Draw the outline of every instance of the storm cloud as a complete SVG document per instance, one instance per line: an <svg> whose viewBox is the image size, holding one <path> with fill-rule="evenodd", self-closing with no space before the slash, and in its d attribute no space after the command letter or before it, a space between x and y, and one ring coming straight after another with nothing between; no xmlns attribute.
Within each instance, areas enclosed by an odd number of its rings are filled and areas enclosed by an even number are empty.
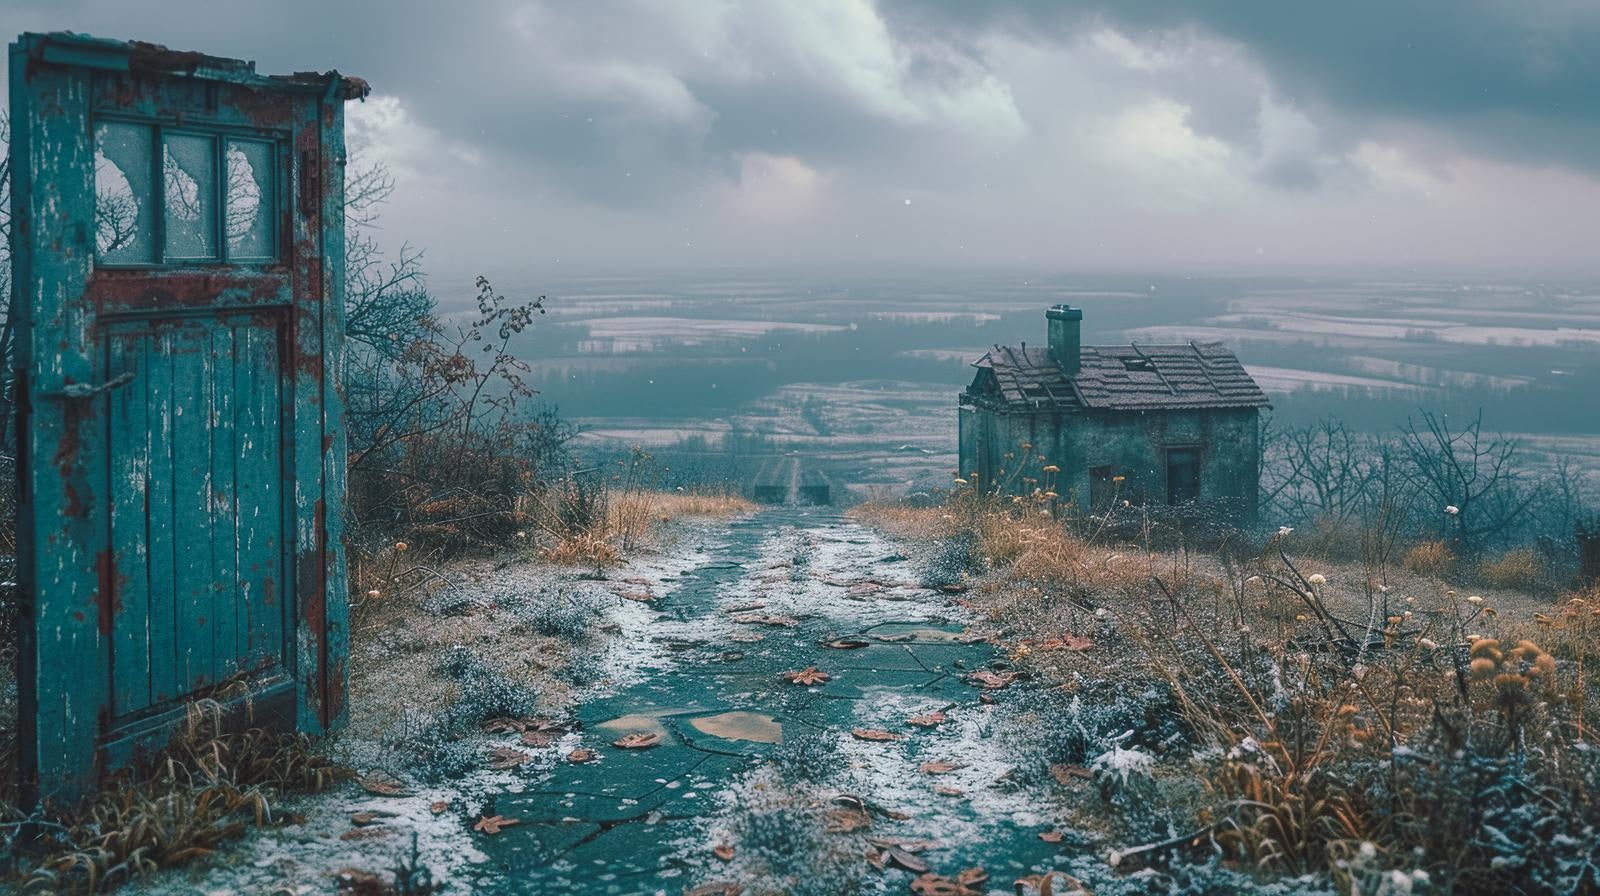
<svg viewBox="0 0 1600 896"><path fill-rule="evenodd" d="M444 270L637 267L642 265L895 264L1020 268L1403 270L1588 274L1600 267L1590 245L1600 217L1600 5L1582 0L1303 3L1154 0L1091 2L921 0L816 0L545 2L227 3L10 0L0 17L7 31L72 29L256 59L264 71L337 68L369 78L377 93L351 112L351 136L363 159L389 164L401 182L385 221L385 235L423 245Z"/></svg>

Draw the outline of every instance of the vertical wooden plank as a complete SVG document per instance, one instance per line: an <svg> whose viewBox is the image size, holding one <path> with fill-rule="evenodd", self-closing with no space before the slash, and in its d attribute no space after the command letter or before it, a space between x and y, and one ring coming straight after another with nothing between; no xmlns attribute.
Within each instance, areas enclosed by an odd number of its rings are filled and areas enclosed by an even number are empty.
<svg viewBox="0 0 1600 896"><path fill-rule="evenodd" d="M178 476L174 466L174 332L172 327L159 327L149 339L150 349L145 367L150 440L147 527L150 588L151 700L156 703L171 701L186 691L182 685L178 653L179 638L175 567L178 550L174 520L175 489Z"/></svg>
<svg viewBox="0 0 1600 896"><path fill-rule="evenodd" d="M135 375L131 383L110 393L110 452L111 537L116 576L112 583L113 599L112 687L114 714L119 717L149 707L151 663L147 491L150 463L150 432L148 414L148 378L145 361L150 351L150 339L146 333L124 331L110 336L108 371L113 377L129 371Z"/></svg>
<svg viewBox="0 0 1600 896"><path fill-rule="evenodd" d="M239 631L244 600L238 568L237 461L238 455L234 414L238 363L235 325L225 323L213 330L211 366L213 372L210 431L210 482L208 532L212 562L211 594L213 629L213 680L222 681L246 666Z"/></svg>
<svg viewBox="0 0 1600 896"><path fill-rule="evenodd" d="M324 682L327 624L323 546L326 534L322 468L322 389L325 360L322 341L323 271L324 257L321 197L314 192L321 182L323 143L319 119L320 103L301 97L295 103L291 187L297 194L291 202L294 256L292 260L295 303L291 314L284 400L292 415L283 436L293 483L292 509L295 604L293 646L297 726L305 732L325 731Z"/></svg>
<svg viewBox="0 0 1600 896"><path fill-rule="evenodd" d="M212 479L210 422L212 417L212 327L188 324L175 328L174 370L173 439L175 484L174 513L174 537L179 548L175 561L179 670L184 694L214 682L213 562L209 532Z"/></svg>
<svg viewBox="0 0 1600 896"><path fill-rule="evenodd" d="M26 621L19 676L20 759L45 796L75 794L93 783L96 772L96 741L101 715L109 711L109 583L116 573L103 534L108 526L104 466L85 462L101 456L104 434L102 403L58 397L66 384L95 382L105 359L93 350L92 315L81 294L92 264L93 156L88 123L88 77L84 72L31 64L30 55L44 38L29 34L11 47L10 85L13 132L13 306L24 309L17 335L17 362L25 367L28 393L19 405L19 581Z"/></svg>
<svg viewBox="0 0 1600 896"><path fill-rule="evenodd" d="M324 730L340 727L345 721L349 655L348 596L344 548L344 520L348 455L344 386L342 377L345 333L344 223L344 182L346 151L344 140L344 100L329 95L322 100L322 154L324 194L321 201L323 296L321 319L324 380L321 389L323 498L326 509L325 534L323 539L326 590L327 660L324 670Z"/></svg>
<svg viewBox="0 0 1600 896"><path fill-rule="evenodd" d="M282 412L281 365L276 326L260 325L241 329L239 339L241 359L238 419L239 462L238 477L240 568L247 654L253 662L268 662L277 667L284 663L285 611L291 587L284 577L285 532L281 481L283 472L281 416Z"/></svg>

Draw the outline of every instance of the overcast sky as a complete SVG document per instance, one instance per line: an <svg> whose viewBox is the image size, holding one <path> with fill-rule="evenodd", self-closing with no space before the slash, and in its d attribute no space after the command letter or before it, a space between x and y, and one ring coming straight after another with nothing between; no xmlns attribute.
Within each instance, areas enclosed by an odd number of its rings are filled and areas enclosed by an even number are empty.
<svg viewBox="0 0 1600 896"><path fill-rule="evenodd" d="M334 68L369 79L375 95L350 107L350 138L393 169L400 187L384 220L385 239L424 247L435 270L588 271L660 265L940 265L985 268L1231 272L1319 271L1549 275L1600 274L1600 0L1122 0L1115 2L932 0L607 0L347 3L300 0L0 0L0 31L70 29L252 59L267 73Z"/></svg>

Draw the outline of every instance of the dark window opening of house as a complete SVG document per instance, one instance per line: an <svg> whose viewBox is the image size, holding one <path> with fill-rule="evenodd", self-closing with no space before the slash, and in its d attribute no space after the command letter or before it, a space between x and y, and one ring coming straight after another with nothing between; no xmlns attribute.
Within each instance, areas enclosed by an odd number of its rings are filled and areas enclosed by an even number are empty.
<svg viewBox="0 0 1600 896"><path fill-rule="evenodd" d="M1102 512L1110 508L1115 499L1117 484L1114 480L1113 468L1108 464L1091 468L1090 473L1090 503L1092 512Z"/></svg>
<svg viewBox="0 0 1600 896"><path fill-rule="evenodd" d="M1167 453L1167 479L1168 503L1176 505L1195 500L1199 497L1200 490L1199 471L1199 454L1197 449L1170 449Z"/></svg>

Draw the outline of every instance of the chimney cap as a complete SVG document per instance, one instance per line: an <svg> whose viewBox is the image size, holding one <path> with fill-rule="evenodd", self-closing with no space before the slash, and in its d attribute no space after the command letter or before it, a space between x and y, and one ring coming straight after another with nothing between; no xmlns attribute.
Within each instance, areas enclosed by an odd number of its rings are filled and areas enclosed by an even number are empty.
<svg viewBox="0 0 1600 896"><path fill-rule="evenodd" d="M1067 304L1058 304L1051 307L1047 310L1047 318L1053 319L1074 320L1083 320L1083 309L1075 308Z"/></svg>

